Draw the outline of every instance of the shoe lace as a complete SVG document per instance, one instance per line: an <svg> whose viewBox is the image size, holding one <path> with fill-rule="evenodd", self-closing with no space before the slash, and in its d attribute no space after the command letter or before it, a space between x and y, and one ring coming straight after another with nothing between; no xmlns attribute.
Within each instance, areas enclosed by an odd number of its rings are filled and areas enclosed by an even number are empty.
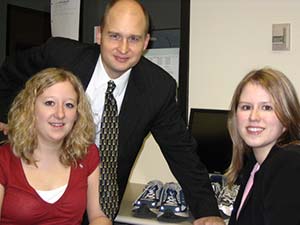
<svg viewBox="0 0 300 225"><path fill-rule="evenodd" d="M155 194L156 190L156 188L154 187L150 188L147 190L146 196L145 194L145 199L155 200L156 198Z"/></svg>
<svg viewBox="0 0 300 225"><path fill-rule="evenodd" d="M166 201L165 201L167 205L174 205L174 206L178 205L178 200L177 202L176 193L177 195L176 191L169 191L167 197Z"/></svg>

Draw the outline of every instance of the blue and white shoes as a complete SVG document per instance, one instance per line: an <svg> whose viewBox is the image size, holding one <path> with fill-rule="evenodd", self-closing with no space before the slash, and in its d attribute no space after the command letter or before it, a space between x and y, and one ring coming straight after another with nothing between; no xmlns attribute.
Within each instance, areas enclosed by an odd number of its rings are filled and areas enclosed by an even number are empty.
<svg viewBox="0 0 300 225"><path fill-rule="evenodd" d="M149 182L148 182L140 196L134 201L132 210L133 216L143 218L152 218L156 217L158 221L173 222L179 222L185 220L189 218L189 213L187 205L185 201L182 189L179 184L173 182L167 183L164 186L161 181L154 180Z"/></svg>
<svg viewBox="0 0 300 225"><path fill-rule="evenodd" d="M185 220L189 218L189 214L188 209L181 186L179 184L172 182L171 182L164 185L161 197L161 201L158 214L157 213L157 218L159 221L170 222L179 222Z"/></svg>
<svg viewBox="0 0 300 225"><path fill-rule="evenodd" d="M134 216L143 218L147 218L156 217L156 216L158 212L158 208L160 205L160 200L163 187L163 183L161 181L157 180L153 180L149 182L148 182L145 187L143 191L138 198L134 201L132 211Z"/></svg>
<svg viewBox="0 0 300 225"><path fill-rule="evenodd" d="M160 180L152 180L145 185L143 191L133 203L133 207L132 210L133 216L143 218L155 218L160 221L167 222L179 222L191 219L192 217L189 212L188 207L185 201L184 195L181 186L177 183L171 182L163 184ZM215 194L218 204L219 210L223 219L228 219L230 216L233 209L233 204L237 195L239 189L239 185L235 185L230 189L227 185L224 176L219 174L210 174L210 178L211 184Z"/></svg>

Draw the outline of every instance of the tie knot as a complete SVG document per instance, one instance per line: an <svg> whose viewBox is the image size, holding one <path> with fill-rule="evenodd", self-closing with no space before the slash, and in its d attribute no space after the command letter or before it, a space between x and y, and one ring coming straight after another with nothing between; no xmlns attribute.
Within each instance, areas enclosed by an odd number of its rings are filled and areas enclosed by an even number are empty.
<svg viewBox="0 0 300 225"><path fill-rule="evenodd" d="M116 86L114 82L111 80L107 82L109 83L108 84L107 88L106 93L111 93L109 94L113 93L114 90Z"/></svg>

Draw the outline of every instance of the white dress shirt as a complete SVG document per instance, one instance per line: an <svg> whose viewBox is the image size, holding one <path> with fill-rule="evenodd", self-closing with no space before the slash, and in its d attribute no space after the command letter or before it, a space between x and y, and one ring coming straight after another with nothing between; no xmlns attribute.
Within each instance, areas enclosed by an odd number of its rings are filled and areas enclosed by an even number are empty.
<svg viewBox="0 0 300 225"><path fill-rule="evenodd" d="M96 128L96 135L95 142L99 148L99 143L100 127L101 121L104 105L105 97L105 93L107 88L107 84L109 80L113 80L116 86L115 91L114 89L113 94L117 102L118 112L120 112L121 107L125 93L128 82L131 69L128 70L117 79L111 79L106 72L103 66L102 60L100 54L92 76L87 88L86 93L90 101L93 113L94 121Z"/></svg>

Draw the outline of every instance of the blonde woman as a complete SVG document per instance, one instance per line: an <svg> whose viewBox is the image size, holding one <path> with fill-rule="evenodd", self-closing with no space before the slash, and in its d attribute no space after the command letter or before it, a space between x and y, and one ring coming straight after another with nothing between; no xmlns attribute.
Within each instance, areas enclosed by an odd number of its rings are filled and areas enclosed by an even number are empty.
<svg viewBox="0 0 300 225"><path fill-rule="evenodd" d="M90 224L99 225L111 225L110 221L101 210L99 204L98 180L99 174L99 156L97 148L93 143L95 130L91 110L80 82L72 73L61 69L49 68L38 73L26 82L25 88L15 98L8 115L8 143L0 147L0 200L1 224L53 224L76 225L80 224L85 210L87 208Z"/></svg>

